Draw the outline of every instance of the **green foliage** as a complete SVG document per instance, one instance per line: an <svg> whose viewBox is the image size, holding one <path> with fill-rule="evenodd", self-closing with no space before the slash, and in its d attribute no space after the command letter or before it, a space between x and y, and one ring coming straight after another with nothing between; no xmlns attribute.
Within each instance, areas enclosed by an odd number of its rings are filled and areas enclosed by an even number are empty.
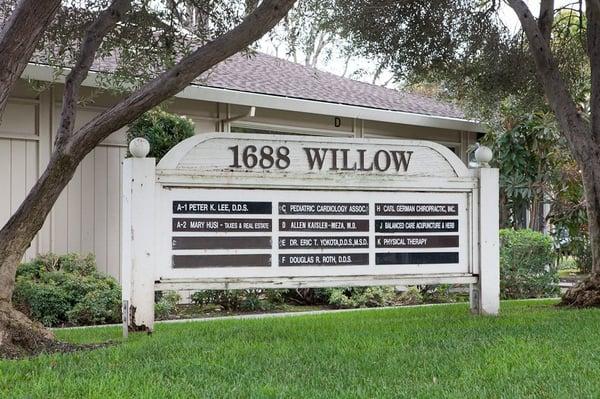
<svg viewBox="0 0 600 399"><path fill-rule="evenodd" d="M189 118L169 113L159 108L157 108L145 113L129 125L128 136L128 142L137 137L142 137L148 140L150 144L150 150L149 157L154 157L158 161L172 148L180 142L194 135L194 124Z"/></svg>
<svg viewBox="0 0 600 399"><path fill-rule="evenodd" d="M121 310L121 294L120 289L114 289L114 287L104 287L103 289L99 289L88 292L72 309L67 312L69 324L76 325L90 325L111 323L115 323L119 321L119 317Z"/></svg>
<svg viewBox="0 0 600 399"><path fill-rule="evenodd" d="M592 259L587 218L587 213L581 174L575 162L571 160L562 169L559 177L553 186L553 192L551 208L548 218L553 227L552 232L559 257L573 257L577 268L584 273L590 273L592 266Z"/></svg>
<svg viewBox="0 0 600 399"><path fill-rule="evenodd" d="M96 81L101 89L119 92L128 91L155 77L186 55L238 24L246 14L246 1L239 0L209 3L205 0L164 1L133 0L131 4L131 10L120 17L119 23L103 39L96 55L97 61L93 69L99 72ZM63 2L51 24L38 44L34 57L42 63L57 67L56 79L63 68L69 68L76 64L80 45L86 31L110 2L105 0L79 0ZM3 0L0 4L0 26L14 9L16 0Z"/></svg>
<svg viewBox="0 0 600 399"><path fill-rule="evenodd" d="M500 290L502 299L512 299L540 297L550 297L558 295L560 291L558 286L559 278L554 258L552 239L544 234L529 230L523 230L501 229L500 234Z"/></svg>
<svg viewBox="0 0 600 399"><path fill-rule="evenodd" d="M500 169L501 208L501 219L504 227L518 228L527 227L540 231L547 221L553 226L552 232L558 256L571 256L575 258L578 268L583 272L589 272L591 268L591 253L582 179L579 168L571 155L564 138L561 136L553 116L547 112L523 113L509 101L505 101L501 110L503 123L493 128L486 136L485 143L491 147L495 156L492 164ZM542 208L544 204L550 204L550 211L544 221ZM530 220L529 225L525 226L525 210L529 210Z"/></svg>
<svg viewBox="0 0 600 399"><path fill-rule="evenodd" d="M193 303L197 305L217 305L230 312L235 311L251 311L270 310L275 302L270 301L274 299L278 304L283 302L281 292L267 294L266 292L280 290L264 290L247 289L243 290L206 290L194 292L191 297Z"/></svg>
<svg viewBox="0 0 600 399"><path fill-rule="evenodd" d="M420 291L422 299L424 303L451 303L463 301L467 299L467 295L451 292L452 285L446 284L439 284L437 285L428 285L420 286Z"/></svg>
<svg viewBox="0 0 600 399"><path fill-rule="evenodd" d="M393 287L354 287L352 288L332 288L328 290L329 298L329 304L339 308L351 308L376 307L392 305L396 295Z"/></svg>
<svg viewBox="0 0 600 399"><path fill-rule="evenodd" d="M159 299L155 302L154 306L155 316L158 320L162 320L167 319L172 316L176 313L176 306L181 300L181 296L177 292L173 291L164 291L159 295Z"/></svg>
<svg viewBox="0 0 600 399"><path fill-rule="evenodd" d="M285 303L285 294L287 290L283 289L266 289L264 293L265 295L265 300L270 303L276 305L280 305L284 303Z"/></svg>
<svg viewBox="0 0 600 399"><path fill-rule="evenodd" d="M398 301L404 305L416 305L424 303L424 299L423 295L421 291L418 287L414 286L410 286L406 291L401 292L398 296Z"/></svg>
<svg viewBox="0 0 600 399"><path fill-rule="evenodd" d="M284 301L300 305L312 306L323 305L327 305L329 300L329 290L325 288L297 288L295 289L283 290Z"/></svg>
<svg viewBox="0 0 600 399"><path fill-rule="evenodd" d="M562 169L572 161L565 141L561 136L553 116L548 112L531 112L523 113L510 101L505 101L501 107L502 123L492 128L485 137L485 143L492 148L494 155L492 165L500 169L500 180L502 215L501 219L506 227L518 228L525 227L525 209L532 216L528 227L540 231L544 224L542 213L543 204L555 194L555 187L561 180Z"/></svg>
<svg viewBox="0 0 600 399"><path fill-rule="evenodd" d="M70 254L59 256L52 254L46 254L38 257L29 262L20 265L17 271L16 283L13 299L15 306L32 318L41 322L47 326L72 325L87 325L119 322L121 317L121 292L117 281L113 278L97 272L94 257L90 255L83 257L77 254Z"/></svg>
<svg viewBox="0 0 600 399"><path fill-rule="evenodd" d="M535 75L535 66L523 31L504 24L502 16L503 2L466 0L425 2L418 0L394 1L362 0L356 1L337 0L337 20L343 36L354 44L355 50L369 57L382 60L394 73L398 81L414 84L437 84L442 95L457 100L480 120L488 121L496 116L501 103L510 97L524 110L540 110L546 107L543 91ZM567 84L576 103L587 102L590 84L589 64L585 44L585 11L570 7L561 11L556 10L551 46L563 79Z"/></svg>

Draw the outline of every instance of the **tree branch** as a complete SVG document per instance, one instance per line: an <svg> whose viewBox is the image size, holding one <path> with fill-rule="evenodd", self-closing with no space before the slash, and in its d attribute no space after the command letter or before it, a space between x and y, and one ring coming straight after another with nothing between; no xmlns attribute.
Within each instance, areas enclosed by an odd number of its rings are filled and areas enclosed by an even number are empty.
<svg viewBox="0 0 600 399"><path fill-rule="evenodd" d="M216 64L235 54L251 44L273 28L286 14L296 0L263 0L260 5L252 12L236 27L196 50L182 59L177 64L100 114L76 131L69 140L69 147L67 151L77 160L81 159L98 144L113 132L133 121L143 113L186 88L198 76Z"/></svg>
<svg viewBox="0 0 600 399"><path fill-rule="evenodd" d="M575 157L580 163L586 161L584 153L576 143L589 133L589 126L571 96L564 81L561 76L555 59L552 54L549 44L545 39L527 5L521 0L508 0L508 4L515 12L527 37L529 45L536 67L538 78L541 83L550 106L554 113Z"/></svg>
<svg viewBox="0 0 600 399"><path fill-rule="evenodd" d="M104 38L116 25L121 20L123 15L128 12L131 6L131 0L113 0L109 7L100 13L96 20L91 24L87 30L79 52L78 58L76 63L66 78L63 96L60 124L57 130L57 147L61 145L73 131L75 123L76 112L80 86L87 76L90 69L93 63L97 52Z"/></svg>
<svg viewBox="0 0 600 399"><path fill-rule="evenodd" d="M20 0L0 33L0 116L3 114L9 95L31 58L37 44L45 31L52 21L60 5L61 0Z"/></svg>
<svg viewBox="0 0 600 399"><path fill-rule="evenodd" d="M312 67L316 67L319 57L326 45L330 43L333 37L332 35L328 36L326 32L321 32L314 53L312 57L311 65L310 66Z"/></svg>
<svg viewBox="0 0 600 399"><path fill-rule="evenodd" d="M542 36L547 43L550 43L552 29L553 25L554 15L554 0L540 0L540 8L538 22L538 27L540 31Z"/></svg>

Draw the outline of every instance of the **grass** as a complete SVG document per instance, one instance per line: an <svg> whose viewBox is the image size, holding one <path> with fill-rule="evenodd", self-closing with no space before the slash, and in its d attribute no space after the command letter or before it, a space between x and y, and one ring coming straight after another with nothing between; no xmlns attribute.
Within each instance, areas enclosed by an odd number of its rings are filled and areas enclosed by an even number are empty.
<svg viewBox="0 0 600 399"><path fill-rule="evenodd" d="M445 305L421 308L406 308L270 319L228 320L158 325L153 336L135 335L126 342L113 347L71 354L53 355L18 361L0 361L0 398L94 397L160 398L221 397L243 398L282 397L290 398L441 397L519 398L524 397L598 397L600 390L600 310L565 310L554 307L552 301L516 301L502 303L502 316L497 318L469 316L466 304ZM97 342L121 337L119 327L57 331L61 339L80 343Z"/></svg>

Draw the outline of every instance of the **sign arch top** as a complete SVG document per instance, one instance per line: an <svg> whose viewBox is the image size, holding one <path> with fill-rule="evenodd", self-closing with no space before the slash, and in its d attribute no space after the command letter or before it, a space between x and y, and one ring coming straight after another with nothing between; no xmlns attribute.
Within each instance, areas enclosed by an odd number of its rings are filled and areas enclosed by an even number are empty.
<svg viewBox="0 0 600 399"><path fill-rule="evenodd" d="M332 180L349 178L363 180L378 179L381 186L381 179L399 181L398 177L414 178L446 178L469 179L471 174L459 157L442 145L428 141L336 138L308 136L280 135L211 133L196 135L181 142L165 155L156 167L160 181L168 182L168 176L195 176L216 177L226 175L233 184L236 178L261 178L286 179L288 184L294 178L302 179L304 184L309 184L313 180Z"/></svg>

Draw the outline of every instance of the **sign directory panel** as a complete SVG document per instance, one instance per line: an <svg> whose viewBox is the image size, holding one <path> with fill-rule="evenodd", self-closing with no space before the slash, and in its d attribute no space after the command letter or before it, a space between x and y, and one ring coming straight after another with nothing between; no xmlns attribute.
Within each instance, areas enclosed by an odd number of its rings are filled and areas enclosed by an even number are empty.
<svg viewBox="0 0 600 399"><path fill-rule="evenodd" d="M403 192L266 190L171 188L161 201L162 229L159 245L166 248L163 259L160 263L158 278L193 275L200 273L206 276L261 276L328 275L442 273L469 272L467 195L463 193L431 193L427 194Z"/></svg>

